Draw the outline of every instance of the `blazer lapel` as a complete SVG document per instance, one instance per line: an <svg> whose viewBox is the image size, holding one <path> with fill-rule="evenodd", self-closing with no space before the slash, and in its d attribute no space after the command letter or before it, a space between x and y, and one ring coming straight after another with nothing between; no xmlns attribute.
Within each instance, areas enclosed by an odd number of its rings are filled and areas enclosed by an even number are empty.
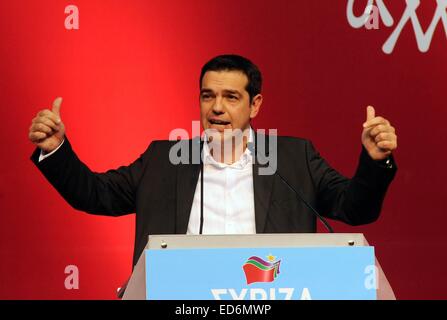
<svg viewBox="0 0 447 320"><path fill-rule="evenodd" d="M199 137L194 139L189 141L189 164L181 164L177 165L177 184L176 188L177 196L176 225L176 234L186 234L195 192L197 186L200 170L200 164L192 164L199 161L202 147ZM199 151L199 159L196 154L193 158L193 153Z"/></svg>
<svg viewBox="0 0 447 320"><path fill-rule="evenodd" d="M258 150L257 145L259 141L258 138L266 139L263 141L268 145L268 136L262 135L256 132L255 137L255 147L254 145L255 154L253 168L253 179L254 197L255 213L256 229L256 233L264 233L265 229L268 212L270 206L273 186L274 179L274 175L259 175L259 169L263 167L258 162L258 157L263 157L256 151ZM268 154L270 148L266 147L264 151Z"/></svg>
<svg viewBox="0 0 447 320"><path fill-rule="evenodd" d="M259 164L255 163L253 166L253 179L254 195L255 213L256 229L256 233L264 233L266 224L267 216L271 201L272 188L273 188L274 175L259 175Z"/></svg>

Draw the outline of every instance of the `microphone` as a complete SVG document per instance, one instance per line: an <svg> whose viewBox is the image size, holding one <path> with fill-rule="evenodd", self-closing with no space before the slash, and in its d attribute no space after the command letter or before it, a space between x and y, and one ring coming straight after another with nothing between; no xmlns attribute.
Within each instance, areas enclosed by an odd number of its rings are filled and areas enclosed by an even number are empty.
<svg viewBox="0 0 447 320"><path fill-rule="evenodd" d="M305 200L304 196L297 190L279 173L278 169L273 173L292 191L293 191L297 198L301 200L311 211L314 215L325 227L328 231L330 233L334 233L334 231L330 225L324 217L315 209L313 207L309 202ZM255 154L255 161L259 156L257 152L257 149L253 143L248 143L248 147L251 152ZM262 160L266 160L261 156L260 159ZM266 163L268 162L266 161L262 161ZM257 138L255 141L257 142ZM256 133L255 136L256 138Z"/></svg>
<svg viewBox="0 0 447 320"><path fill-rule="evenodd" d="M204 190L203 184L204 186L204 168L203 153L203 149L204 143L205 142L201 141L201 145L200 168L200 174L201 178L200 185L200 220L199 235L203 234L204 214L204 206L203 202Z"/></svg>

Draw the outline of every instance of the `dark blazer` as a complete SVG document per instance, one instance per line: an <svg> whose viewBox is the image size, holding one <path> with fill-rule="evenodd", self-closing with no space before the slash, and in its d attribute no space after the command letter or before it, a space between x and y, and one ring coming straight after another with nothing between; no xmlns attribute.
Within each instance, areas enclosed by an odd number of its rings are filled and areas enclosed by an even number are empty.
<svg viewBox="0 0 447 320"><path fill-rule="evenodd" d="M169 160L169 150L177 141L154 141L140 157L129 165L102 173L93 172L76 156L67 137L65 143L52 155L38 163L40 149L35 150L31 159L48 180L73 208L93 214L115 216L136 213L136 229L133 265L135 265L147 242L148 234L186 234L191 208L200 170L200 164L185 164L173 165ZM379 216L387 188L394 177L397 169L391 156L391 165L387 166L381 162L374 161L362 147L357 169L353 177L348 179L329 166L308 140L290 137L277 137L278 150L277 165L278 171L292 186L300 191L306 199L322 216L342 221L351 225L367 224L376 220ZM316 232L316 217L277 175L258 175L259 164L255 161L253 173L256 229L257 233L301 233ZM199 140L189 140L181 142L191 144Z"/></svg>

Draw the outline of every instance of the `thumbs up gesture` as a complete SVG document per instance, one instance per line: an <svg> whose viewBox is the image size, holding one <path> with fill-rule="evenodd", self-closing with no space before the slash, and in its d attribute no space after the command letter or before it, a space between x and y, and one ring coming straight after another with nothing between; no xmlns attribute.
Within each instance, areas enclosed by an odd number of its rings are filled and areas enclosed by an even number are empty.
<svg viewBox="0 0 447 320"><path fill-rule="evenodd" d="M48 153L56 149L63 141L65 134L65 127L60 116L60 111L62 100L60 97L55 99L52 106L52 110L45 109L37 113L37 116L32 121L32 123L29 129L29 140L46 153Z"/></svg>
<svg viewBox="0 0 447 320"><path fill-rule="evenodd" d="M372 159L377 160L385 160L397 147L397 137L395 129L388 120L382 117L376 117L375 110L372 106L367 106L367 119L363 126L362 139L362 143Z"/></svg>

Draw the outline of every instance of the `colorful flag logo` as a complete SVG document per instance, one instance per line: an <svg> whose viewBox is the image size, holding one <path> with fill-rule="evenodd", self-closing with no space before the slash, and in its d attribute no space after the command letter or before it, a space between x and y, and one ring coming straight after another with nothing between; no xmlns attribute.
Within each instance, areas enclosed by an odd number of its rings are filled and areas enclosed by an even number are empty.
<svg viewBox="0 0 447 320"><path fill-rule="evenodd" d="M244 271L248 285L252 283L259 282L273 282L276 278L280 271L279 269L281 260L275 262L276 257L270 255L267 257L268 261L266 261L258 257L254 256L250 257L243 266Z"/></svg>

